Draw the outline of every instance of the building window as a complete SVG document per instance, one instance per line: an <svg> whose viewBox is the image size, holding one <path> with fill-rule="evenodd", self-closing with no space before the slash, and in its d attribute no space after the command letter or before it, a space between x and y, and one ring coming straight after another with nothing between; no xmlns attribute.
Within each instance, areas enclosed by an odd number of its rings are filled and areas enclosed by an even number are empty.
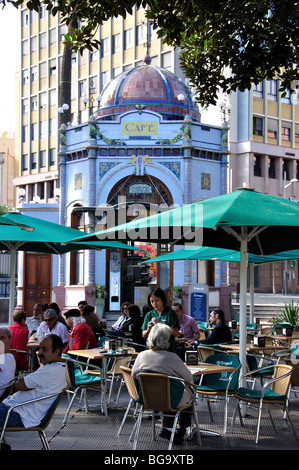
<svg viewBox="0 0 299 470"><path fill-rule="evenodd" d="M40 139L45 139L47 134L46 133L47 128L46 121L40 121Z"/></svg>
<svg viewBox="0 0 299 470"><path fill-rule="evenodd" d="M49 135L52 136L56 135L57 131L57 123L56 118L51 118L49 121Z"/></svg>
<svg viewBox="0 0 299 470"><path fill-rule="evenodd" d="M37 50L37 36L35 36L31 38L30 45L30 49L31 53L36 52Z"/></svg>
<svg viewBox="0 0 299 470"><path fill-rule="evenodd" d="M281 102L285 104L291 104L291 95L289 90L287 90L284 92L284 96L281 97Z"/></svg>
<svg viewBox="0 0 299 470"><path fill-rule="evenodd" d="M46 163L46 151L44 150L45 151L40 151L40 167L43 168L47 166Z"/></svg>
<svg viewBox="0 0 299 470"><path fill-rule="evenodd" d="M25 143L23 142L28 142L28 125L26 125L22 127L22 142Z"/></svg>
<svg viewBox="0 0 299 470"><path fill-rule="evenodd" d="M109 39L107 38L105 38L101 40L100 53L101 51L101 57L106 57L109 53Z"/></svg>
<svg viewBox="0 0 299 470"><path fill-rule="evenodd" d="M108 71L106 71L101 73L101 90L105 88L108 82L108 76L109 78Z"/></svg>
<svg viewBox="0 0 299 470"><path fill-rule="evenodd" d="M285 160L282 160L282 165L283 179L285 176L286 180L290 180L291 177L290 172L290 165L291 161L287 159L283 159Z"/></svg>
<svg viewBox="0 0 299 470"><path fill-rule="evenodd" d="M39 37L40 41L40 49L42 49L46 48L47 43L46 40L46 33L44 32L40 34L40 39Z"/></svg>
<svg viewBox="0 0 299 470"><path fill-rule="evenodd" d="M132 47L133 45L133 29L129 29L129 30L124 31L124 49L127 49Z"/></svg>
<svg viewBox="0 0 299 470"><path fill-rule="evenodd" d="M119 34L112 35L112 54L116 53L120 51L120 34L118 33Z"/></svg>
<svg viewBox="0 0 299 470"><path fill-rule="evenodd" d="M267 125L268 127L267 131L267 135L270 139L271 138L277 139L278 123L278 121L273 119L268 119Z"/></svg>
<svg viewBox="0 0 299 470"><path fill-rule="evenodd" d="M298 143L299 143L299 124L295 124L295 142Z"/></svg>
<svg viewBox="0 0 299 470"><path fill-rule="evenodd" d="M28 40L24 40L23 42L22 40L22 54L23 56L27 56L28 54Z"/></svg>
<svg viewBox="0 0 299 470"><path fill-rule="evenodd" d="M277 80L269 80L268 83L268 92L267 94L268 100L277 101Z"/></svg>
<svg viewBox="0 0 299 470"><path fill-rule="evenodd" d="M260 98L263 98L263 82L259 82L258 84L253 84L253 96Z"/></svg>
<svg viewBox="0 0 299 470"><path fill-rule="evenodd" d="M33 153L31 153L31 169L36 169L37 167L37 153L35 152Z"/></svg>
<svg viewBox="0 0 299 470"><path fill-rule="evenodd" d="M144 24L142 24L137 26L136 27L136 44L139 45L144 43L145 41L146 33L146 29Z"/></svg>
<svg viewBox="0 0 299 470"><path fill-rule="evenodd" d="M269 157L268 160L268 174L269 178L274 179L276 178L276 174L275 167L276 159L273 157Z"/></svg>
<svg viewBox="0 0 299 470"><path fill-rule="evenodd" d="M32 123L31 126L31 140L36 140L38 137L37 127L37 123Z"/></svg>
<svg viewBox="0 0 299 470"><path fill-rule="evenodd" d="M260 155L254 155L254 176L260 177L262 176L262 172L261 157Z"/></svg>
<svg viewBox="0 0 299 470"><path fill-rule="evenodd" d="M91 62L97 61L98 57L98 50L93 50L95 51L90 51L89 56L90 63Z"/></svg>
<svg viewBox="0 0 299 470"><path fill-rule="evenodd" d="M26 154L24 155L22 155L22 169L23 171L27 171L28 169L28 155Z"/></svg>
<svg viewBox="0 0 299 470"><path fill-rule="evenodd" d="M40 108L45 108L47 105L47 94L46 92L42 92L41 94L40 92Z"/></svg>
<svg viewBox="0 0 299 470"><path fill-rule="evenodd" d="M53 89L49 91L49 105L51 106L56 105L56 100L57 94L56 89Z"/></svg>
<svg viewBox="0 0 299 470"><path fill-rule="evenodd" d="M50 149L49 149L50 165L50 166L54 166L56 163L56 149L54 148Z"/></svg>
<svg viewBox="0 0 299 470"><path fill-rule="evenodd" d="M291 123L283 122L282 121L281 135L281 139L286 141L290 141L291 139Z"/></svg>
<svg viewBox="0 0 299 470"><path fill-rule="evenodd" d="M28 98L24 98L26 99L23 99L22 104L22 113L24 114L28 113Z"/></svg>
<svg viewBox="0 0 299 470"><path fill-rule="evenodd" d="M33 66L32 68L31 66L31 80L32 82L37 81L38 71L38 70L37 66Z"/></svg>
<svg viewBox="0 0 299 470"><path fill-rule="evenodd" d="M50 76L56 75L56 60L51 60L49 64L49 72Z"/></svg>
<svg viewBox="0 0 299 470"><path fill-rule="evenodd" d="M262 136L263 134L263 118L253 116L253 134L256 135Z"/></svg>
<svg viewBox="0 0 299 470"><path fill-rule="evenodd" d="M121 73L121 67L118 67L114 68L112 72L113 76L113 78L114 78Z"/></svg>
<svg viewBox="0 0 299 470"><path fill-rule="evenodd" d="M37 96L33 96L31 99L31 111L37 110Z"/></svg>
<svg viewBox="0 0 299 470"><path fill-rule="evenodd" d="M28 84L29 82L29 74L28 69L25 69L23 72L23 79L22 81L23 85Z"/></svg>
<svg viewBox="0 0 299 470"><path fill-rule="evenodd" d="M56 43L56 29L52 29L50 30L49 31L49 41L50 45L52 45Z"/></svg>

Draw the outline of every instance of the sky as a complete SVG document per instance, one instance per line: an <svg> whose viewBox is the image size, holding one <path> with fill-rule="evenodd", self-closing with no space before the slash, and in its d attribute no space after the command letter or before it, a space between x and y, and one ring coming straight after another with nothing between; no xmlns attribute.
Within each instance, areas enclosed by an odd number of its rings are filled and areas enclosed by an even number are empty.
<svg viewBox="0 0 299 470"><path fill-rule="evenodd" d="M12 5L8 4L4 9L0 8L0 63L1 67L0 78L0 137L5 132L14 133L15 98L15 73L19 64L19 48L18 44L19 40L19 23L20 25L19 12Z"/></svg>

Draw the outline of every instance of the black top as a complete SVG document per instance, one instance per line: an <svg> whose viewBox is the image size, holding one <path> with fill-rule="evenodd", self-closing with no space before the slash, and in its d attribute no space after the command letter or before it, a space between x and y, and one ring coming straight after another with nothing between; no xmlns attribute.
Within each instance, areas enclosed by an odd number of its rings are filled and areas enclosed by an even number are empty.
<svg viewBox="0 0 299 470"><path fill-rule="evenodd" d="M200 340L200 344L216 344L230 342L231 340L231 331L227 324L225 322L221 321L215 326L215 327L209 337L204 340Z"/></svg>

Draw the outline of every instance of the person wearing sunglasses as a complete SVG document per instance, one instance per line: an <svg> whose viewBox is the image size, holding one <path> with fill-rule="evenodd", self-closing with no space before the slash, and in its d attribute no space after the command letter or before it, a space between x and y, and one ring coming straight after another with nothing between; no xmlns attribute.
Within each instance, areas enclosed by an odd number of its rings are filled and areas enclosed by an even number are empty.
<svg viewBox="0 0 299 470"><path fill-rule="evenodd" d="M47 309L44 315L44 320L41 324L36 334L36 339L41 340L45 336L49 334L54 334L58 336L62 339L63 344L66 345L69 337L69 333L67 327L58 320L58 316L54 309Z"/></svg>

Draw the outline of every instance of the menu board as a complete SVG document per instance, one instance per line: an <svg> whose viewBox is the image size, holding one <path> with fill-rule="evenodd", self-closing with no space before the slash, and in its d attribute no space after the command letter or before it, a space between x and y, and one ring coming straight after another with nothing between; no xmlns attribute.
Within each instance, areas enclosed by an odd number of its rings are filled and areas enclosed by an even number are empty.
<svg viewBox="0 0 299 470"><path fill-rule="evenodd" d="M189 307L190 315L197 321L207 322L208 310L208 286L200 284L190 285L189 292Z"/></svg>

